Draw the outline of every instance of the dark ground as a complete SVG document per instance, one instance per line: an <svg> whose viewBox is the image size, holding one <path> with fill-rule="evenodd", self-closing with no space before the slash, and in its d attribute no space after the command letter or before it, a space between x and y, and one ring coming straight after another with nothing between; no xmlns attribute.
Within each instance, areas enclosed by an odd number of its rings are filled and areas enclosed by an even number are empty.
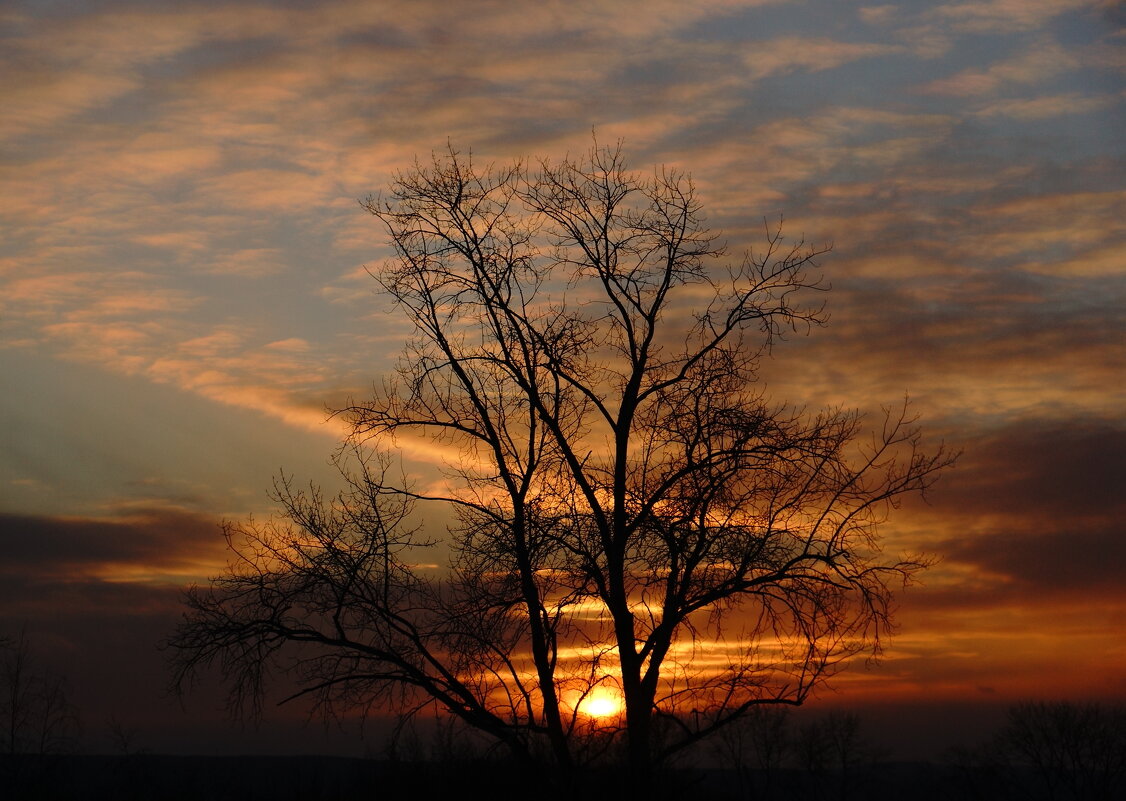
<svg viewBox="0 0 1126 801"><path fill-rule="evenodd" d="M43 757L0 757L0 799L16 801L126 801L156 799L163 801L319 801L461 799L480 797L506 799L598 798L609 792L619 797L635 797L623 775L609 769L584 776L578 786L559 788L547 775L523 775L500 762L424 763L326 757L201 757L138 754L122 756L71 755ZM647 798L731 801L738 799L836 800L871 799L1028 799L1047 798L1032 776L1001 776L989 768L918 762L914 763L877 763L845 773L831 770L817 774L796 770L758 771L738 775L735 771L683 769L664 773Z"/></svg>

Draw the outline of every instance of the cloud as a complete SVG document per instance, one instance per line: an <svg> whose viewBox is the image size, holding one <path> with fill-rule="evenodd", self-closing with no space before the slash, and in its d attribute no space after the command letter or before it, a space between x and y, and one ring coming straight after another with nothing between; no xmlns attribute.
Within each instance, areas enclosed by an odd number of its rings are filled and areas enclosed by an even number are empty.
<svg viewBox="0 0 1126 801"><path fill-rule="evenodd" d="M342 437L347 432L338 420L326 418L324 406L325 389L332 379L327 365L306 347L298 347L299 338L278 341L287 344L267 343L255 348L235 347L241 340L227 332L187 341L183 353L157 357L144 367L144 374L154 381L171 384L181 389L223 404L257 411L294 426L318 433L333 432Z"/></svg>
<svg viewBox="0 0 1126 801"><path fill-rule="evenodd" d="M168 61L203 42L235 38L248 33L246 16L235 10L229 14L217 9L175 13L157 11L150 13L115 9L111 6L107 9L69 15L18 16L10 28L11 34L4 39L6 81L0 95L7 111L0 126L0 139L11 139L50 130L59 124L105 107L144 87L143 67ZM260 8L254 16L256 23L267 29L279 15Z"/></svg>
<svg viewBox="0 0 1126 801"><path fill-rule="evenodd" d="M41 583L100 582L178 584L190 579L198 580L216 569L224 561L225 543L214 518L174 508L153 507L133 509L124 514L104 519L0 514L0 534L5 544L5 557L2 572L6 583L18 577L32 586Z"/></svg>
<svg viewBox="0 0 1126 801"><path fill-rule="evenodd" d="M965 257L1005 258L1019 255L1039 262L1050 263L1072 254L1122 241L1124 233L1117 223L1126 212L1126 191L1116 190L1101 192L1045 193L1014 198L997 203L982 202L974 209L980 216L981 223L963 239L959 247Z"/></svg>
<svg viewBox="0 0 1126 801"><path fill-rule="evenodd" d="M1069 115L1081 115L1106 109L1120 102L1120 98L1111 95L1093 96L1081 95L1077 92L1031 98L1015 98L995 101L980 107L974 111L975 115L986 117L1003 116L1021 120L1034 120Z"/></svg>
<svg viewBox="0 0 1126 801"><path fill-rule="evenodd" d="M903 176L902 164L943 143L955 121L945 114L907 113L862 106L827 106L807 116L777 116L751 128L724 135L708 147L677 154L681 162L689 168L708 206L709 217L742 247L759 240L763 215L774 217L781 209L791 214L805 192L816 193L825 185L839 185L856 176ZM828 229L810 226L805 229L827 239L833 235Z"/></svg>
<svg viewBox="0 0 1126 801"><path fill-rule="evenodd" d="M1042 40L1007 60L998 61L983 69L967 69L948 77L935 80L920 87L922 93L963 97L991 94L1006 86L1037 84L1079 67L1081 61L1074 53L1051 40Z"/></svg>
<svg viewBox="0 0 1126 801"><path fill-rule="evenodd" d="M335 195L334 183L327 175L310 175L299 171L285 170L256 169L231 172L199 182L196 190L200 200L212 207L227 207L279 213L308 213L324 206L329 199Z"/></svg>
<svg viewBox="0 0 1126 801"><path fill-rule="evenodd" d="M1126 498L1119 492L1118 482L1126 472L1126 429L1109 422L1094 420L1062 420L1030 419L1012 423L967 445L967 455L942 491L958 514L974 517L993 514L1070 527L1087 522L1120 520L1126 509Z"/></svg>
<svg viewBox="0 0 1126 801"><path fill-rule="evenodd" d="M250 278L256 278L278 274L285 269L284 252L281 248L243 248L235 250L212 252L202 266L207 271L219 274L244 276Z"/></svg>
<svg viewBox="0 0 1126 801"><path fill-rule="evenodd" d="M1113 417L1124 396L1112 383L1115 372L1126 367L1118 342L1122 321L1115 304L1121 293L1111 292L1103 303L1085 309L1080 295L1062 292L1060 302L1046 310L1051 287L1031 286L1025 298L1016 295L1021 283L1010 277L962 275L915 282L914 289L880 292L871 284L857 295L837 289L833 304L832 335L816 342L816 361L812 367L817 385L798 390L797 397L827 398L827 402L853 405L866 399L887 401L909 391L929 418L940 415L951 421L980 417L984 420L1040 414L1068 417L1078 414Z"/></svg>
<svg viewBox="0 0 1126 801"><path fill-rule="evenodd" d="M935 608L988 608L1000 605L1043 608L1046 615L1055 604L1087 604L1090 609L1126 606L1126 500L1120 492L1121 476L1126 475L1126 429L1121 423L1079 418L1067 419L1029 418L958 440L964 452L957 466L943 477L932 493L932 505L909 503L901 515L905 524L916 529L916 542L943 559L927 578L926 603Z"/></svg>
<svg viewBox="0 0 1126 801"><path fill-rule="evenodd" d="M996 587L997 580L1018 582L1021 602L1045 602L1058 595L1086 594L1093 604L1105 594L1121 595L1120 590L1126 580L1126 535L1119 526L1108 525L1047 531L1039 530L1043 521L1036 521L1035 525L1020 530L994 531L970 539L937 544L948 559L972 565L990 576Z"/></svg>
<svg viewBox="0 0 1126 801"><path fill-rule="evenodd" d="M298 353L304 353L310 351L310 346L309 342L300 338L292 337L266 344L264 348L283 352Z"/></svg>
<svg viewBox="0 0 1126 801"><path fill-rule="evenodd" d="M948 22L957 30L973 33L1002 33L1028 31L1040 28L1058 16L1083 9L1094 9L1100 5L1099 0L988 0L984 2L965 2L940 5L930 11L931 16Z"/></svg>
<svg viewBox="0 0 1126 801"><path fill-rule="evenodd" d="M1103 279L1113 281L1122 275L1122 244L1099 244L1092 248L1078 251L1074 256L1062 260L1025 262L1020 265L1021 269L1031 272L1091 279Z"/></svg>
<svg viewBox="0 0 1126 801"><path fill-rule="evenodd" d="M19 70L6 71L5 89L0 91L0 103L4 103L5 113L0 119L0 141L11 141L55 126L70 118L103 105L137 88L139 84L137 80L128 76L87 74L65 75L38 75L20 74Z"/></svg>
<svg viewBox="0 0 1126 801"><path fill-rule="evenodd" d="M1057 691L1064 695L1118 696L1122 691L1121 678L1126 653L1115 646L1126 609L1126 500L1120 492L1121 476L1126 474L1126 428L1120 420L1027 418L963 436L957 443L966 450L956 467L943 476L931 493L930 504L910 500L889 522L897 537L909 531L912 548L926 550L941 559L922 576L922 586L909 587L897 596L900 634L892 640L886 664L870 677L850 671L838 684L845 697L912 697L924 686L929 697L973 697L976 687L991 686L1004 698L1039 696Z"/></svg>
<svg viewBox="0 0 1126 801"><path fill-rule="evenodd" d="M1035 285L1028 277L1108 276L1115 246L1110 233L1120 203L1113 194L1081 191L1090 175L1075 178L1080 191L1063 192L1028 166L1026 155L959 138L965 115L1027 118L1090 103L1091 95L1066 89L1039 99L1019 93L1094 57L1037 32L1015 40L1025 50L946 78L949 89L985 87L972 108L933 96L905 95L883 79L803 101L801 93L761 94L766 78L779 82L811 76L832 86L840 67L879 57L914 81L921 58L910 35L945 36L960 26L1007 18L1042 24L1058 13L1042 3L947 4L933 13L877 4L860 10L865 27L825 35L766 34L752 3L670 3L539 5L516 16L484 2L454 20L439 2L377 7L353 2L265 9L243 5L132 9L103 4L87 14L27 17L20 38L20 67L47 81L84 72L123 86L84 111L59 102L56 117L80 126L49 129L11 170L19 257L0 262L14 292L5 295L18 341L49 343L53 353L139 374L230 405L253 406L302 426L321 425L321 402L387 369L404 324L385 315L358 263L379 263L382 234L353 202L413 156L452 139L488 157L585 148L594 123L605 141L622 133L639 164L652 155L693 169L710 215L725 228L735 252L758 238L761 214L792 213L791 232L840 243L827 264L838 271L832 353L870 367L868 377L814 365L807 372L844 400L859 387L866 398L921 385L960 410L1000 405L1092 403L1111 347L1091 331L1115 320L1100 304L1087 322L1068 308L1054 325L1078 325L1091 350L1070 356L1060 335L1037 330L1056 284ZM1043 194L1043 207L1006 207L1022 194ZM899 341L922 349L934 362L921 365ZM261 300L294 312L263 318ZM330 301L350 303L350 316L329 311ZM1036 362L1032 351L1048 344L1057 348ZM927 61L927 72L960 69ZM308 342L308 351L270 344ZM996 52L1011 53L1012 40L999 41ZM986 261L999 275L978 276Z"/></svg>
<svg viewBox="0 0 1126 801"><path fill-rule="evenodd" d="M754 80L759 80L769 76L791 72L799 69L814 72L835 68L847 63L861 59L900 53L904 50L903 46L874 43L857 43L837 41L824 38L782 37L765 41L748 43L743 62Z"/></svg>
<svg viewBox="0 0 1126 801"><path fill-rule="evenodd" d="M219 166L221 161L221 150L208 141L187 131L145 131L130 137L125 131L118 150L106 162L99 165L106 175L112 175L115 180L134 182L151 186L177 180L189 180L199 173L209 171Z"/></svg>
<svg viewBox="0 0 1126 801"><path fill-rule="evenodd" d="M893 4L881 4L883 5L864 6L858 9L857 13L861 20L870 25L883 25L891 22L899 15L899 7Z"/></svg>

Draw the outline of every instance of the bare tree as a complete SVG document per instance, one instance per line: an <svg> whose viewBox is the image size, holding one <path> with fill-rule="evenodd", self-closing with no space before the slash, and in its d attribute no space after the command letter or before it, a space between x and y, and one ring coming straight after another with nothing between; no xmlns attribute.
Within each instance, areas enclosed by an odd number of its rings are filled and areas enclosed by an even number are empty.
<svg viewBox="0 0 1126 801"><path fill-rule="evenodd" d="M27 754L46 755L69 751L77 740L78 728L77 712L68 698L65 678L37 665L30 640L24 630L15 638L0 638L0 752L9 755Z"/></svg>
<svg viewBox="0 0 1126 801"><path fill-rule="evenodd" d="M782 797L782 775L790 760L795 744L789 723L790 708L786 707L759 706L754 708L741 718L719 731L711 744L720 765L733 773L739 796L744 798L767 799Z"/></svg>
<svg viewBox="0 0 1126 801"><path fill-rule="evenodd" d="M953 748L947 754L957 785L951 789L958 797L1026 801L1106 801L1121 798L1126 790L1126 709L1123 705L1064 701L1028 701L1009 707L1005 724L985 742Z"/></svg>
<svg viewBox="0 0 1126 801"><path fill-rule="evenodd" d="M398 175L386 197L370 197L363 206L386 226L396 256L374 276L415 328L395 375L382 381L371 399L339 411L353 426L352 446L340 460L350 488L334 500L278 482L281 520L227 526L237 561L228 573L187 596L191 611L172 639L181 686L196 667L217 661L232 684L234 704L257 704L268 668L282 666L325 707L435 704L504 744L522 761L553 764L565 774L589 756L593 737L601 754L622 752L641 782L656 764L765 704L799 704L853 655L877 653L890 625L890 590L925 566L925 559L882 556L876 530L901 495L924 491L953 457L941 448L926 453L905 404L867 436L860 414L836 409L812 414L767 399L757 377L760 362L786 333L822 323L821 305L803 305L821 286L816 262L823 250L786 242L779 227L766 225L763 248L731 260L705 225L690 178L667 168L644 177L626 170L620 150L595 147L583 159L481 168L454 150ZM386 449L398 439L431 440L451 454L440 489L396 480ZM419 568L420 550L440 537L413 525L417 506L447 508L450 569L441 573Z"/></svg>
<svg viewBox="0 0 1126 801"><path fill-rule="evenodd" d="M793 743L798 766L804 770L812 785L808 790L812 797L845 799L870 796L875 764L882 756L881 751L870 743L862 734L860 717L855 713L835 710L823 718L801 727Z"/></svg>
<svg viewBox="0 0 1126 801"><path fill-rule="evenodd" d="M1118 706L1064 702L1026 702L1009 709L1007 723L994 739L993 753L1009 774L1009 787L1023 791L1026 798L1097 800L1119 798L1126 787L1126 709ZM1026 787L1021 770L1031 771L1032 787Z"/></svg>

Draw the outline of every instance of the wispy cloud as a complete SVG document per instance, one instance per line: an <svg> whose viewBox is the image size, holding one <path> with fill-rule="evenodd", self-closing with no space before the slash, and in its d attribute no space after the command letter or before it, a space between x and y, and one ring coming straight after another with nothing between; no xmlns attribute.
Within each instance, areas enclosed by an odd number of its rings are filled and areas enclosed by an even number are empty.
<svg viewBox="0 0 1126 801"><path fill-rule="evenodd" d="M985 2L960 2L940 5L931 11L932 16L949 22L958 30L973 33L1003 33L1036 30L1053 19L1069 12L1098 9L1102 4L1099 0L989 0Z"/></svg>
<svg viewBox="0 0 1126 801"><path fill-rule="evenodd" d="M1026 98L1001 99L984 105L976 109L974 113L981 116L1003 116L1021 120L1034 120L1067 115L1080 115L1103 110L1122 102L1122 98L1111 95L1091 96L1069 93L1065 94Z"/></svg>
<svg viewBox="0 0 1126 801"><path fill-rule="evenodd" d="M1002 88L1014 85L1034 85L1078 67L1081 62L1077 56L1054 41L1042 40L1010 58L995 62L982 69L966 69L948 77L932 81L921 87L921 91L934 94L960 96L973 96L991 94Z"/></svg>
<svg viewBox="0 0 1126 801"><path fill-rule="evenodd" d="M752 78L759 79L772 75L789 73L798 70L815 72L833 69L853 61L903 52L903 46L874 43L851 43L822 38L782 37L768 41L748 43L743 58L745 66Z"/></svg>

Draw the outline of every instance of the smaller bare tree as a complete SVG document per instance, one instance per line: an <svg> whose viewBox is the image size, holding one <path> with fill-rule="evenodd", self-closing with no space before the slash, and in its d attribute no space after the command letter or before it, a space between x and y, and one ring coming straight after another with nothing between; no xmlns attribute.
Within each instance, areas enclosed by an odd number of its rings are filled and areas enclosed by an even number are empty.
<svg viewBox="0 0 1126 801"><path fill-rule="evenodd" d="M874 765L882 755L862 734L860 717L855 713L836 710L821 719L802 727L794 740L794 747L798 763L813 781L812 796L820 798L847 799L868 795L865 791L871 782Z"/></svg>
<svg viewBox="0 0 1126 801"><path fill-rule="evenodd" d="M1008 774L1032 770L1034 787L1023 793L1022 797L1058 801L1097 801L1121 797L1126 788L1126 708L1063 702L1027 702L1010 709L1007 723L995 740L996 754ZM1009 782L1015 786L1023 782Z"/></svg>
<svg viewBox="0 0 1126 801"><path fill-rule="evenodd" d="M0 638L0 748L4 754L48 754L65 752L72 749L77 739L78 719L75 707L69 702L65 678L36 665L30 641L24 630L15 638Z"/></svg>
<svg viewBox="0 0 1126 801"><path fill-rule="evenodd" d="M714 742L714 752L721 765L735 773L735 780L741 796L749 798L766 799L778 797L782 791L782 776L790 759L794 741L789 729L789 708L780 707L756 707L741 719L720 731Z"/></svg>

